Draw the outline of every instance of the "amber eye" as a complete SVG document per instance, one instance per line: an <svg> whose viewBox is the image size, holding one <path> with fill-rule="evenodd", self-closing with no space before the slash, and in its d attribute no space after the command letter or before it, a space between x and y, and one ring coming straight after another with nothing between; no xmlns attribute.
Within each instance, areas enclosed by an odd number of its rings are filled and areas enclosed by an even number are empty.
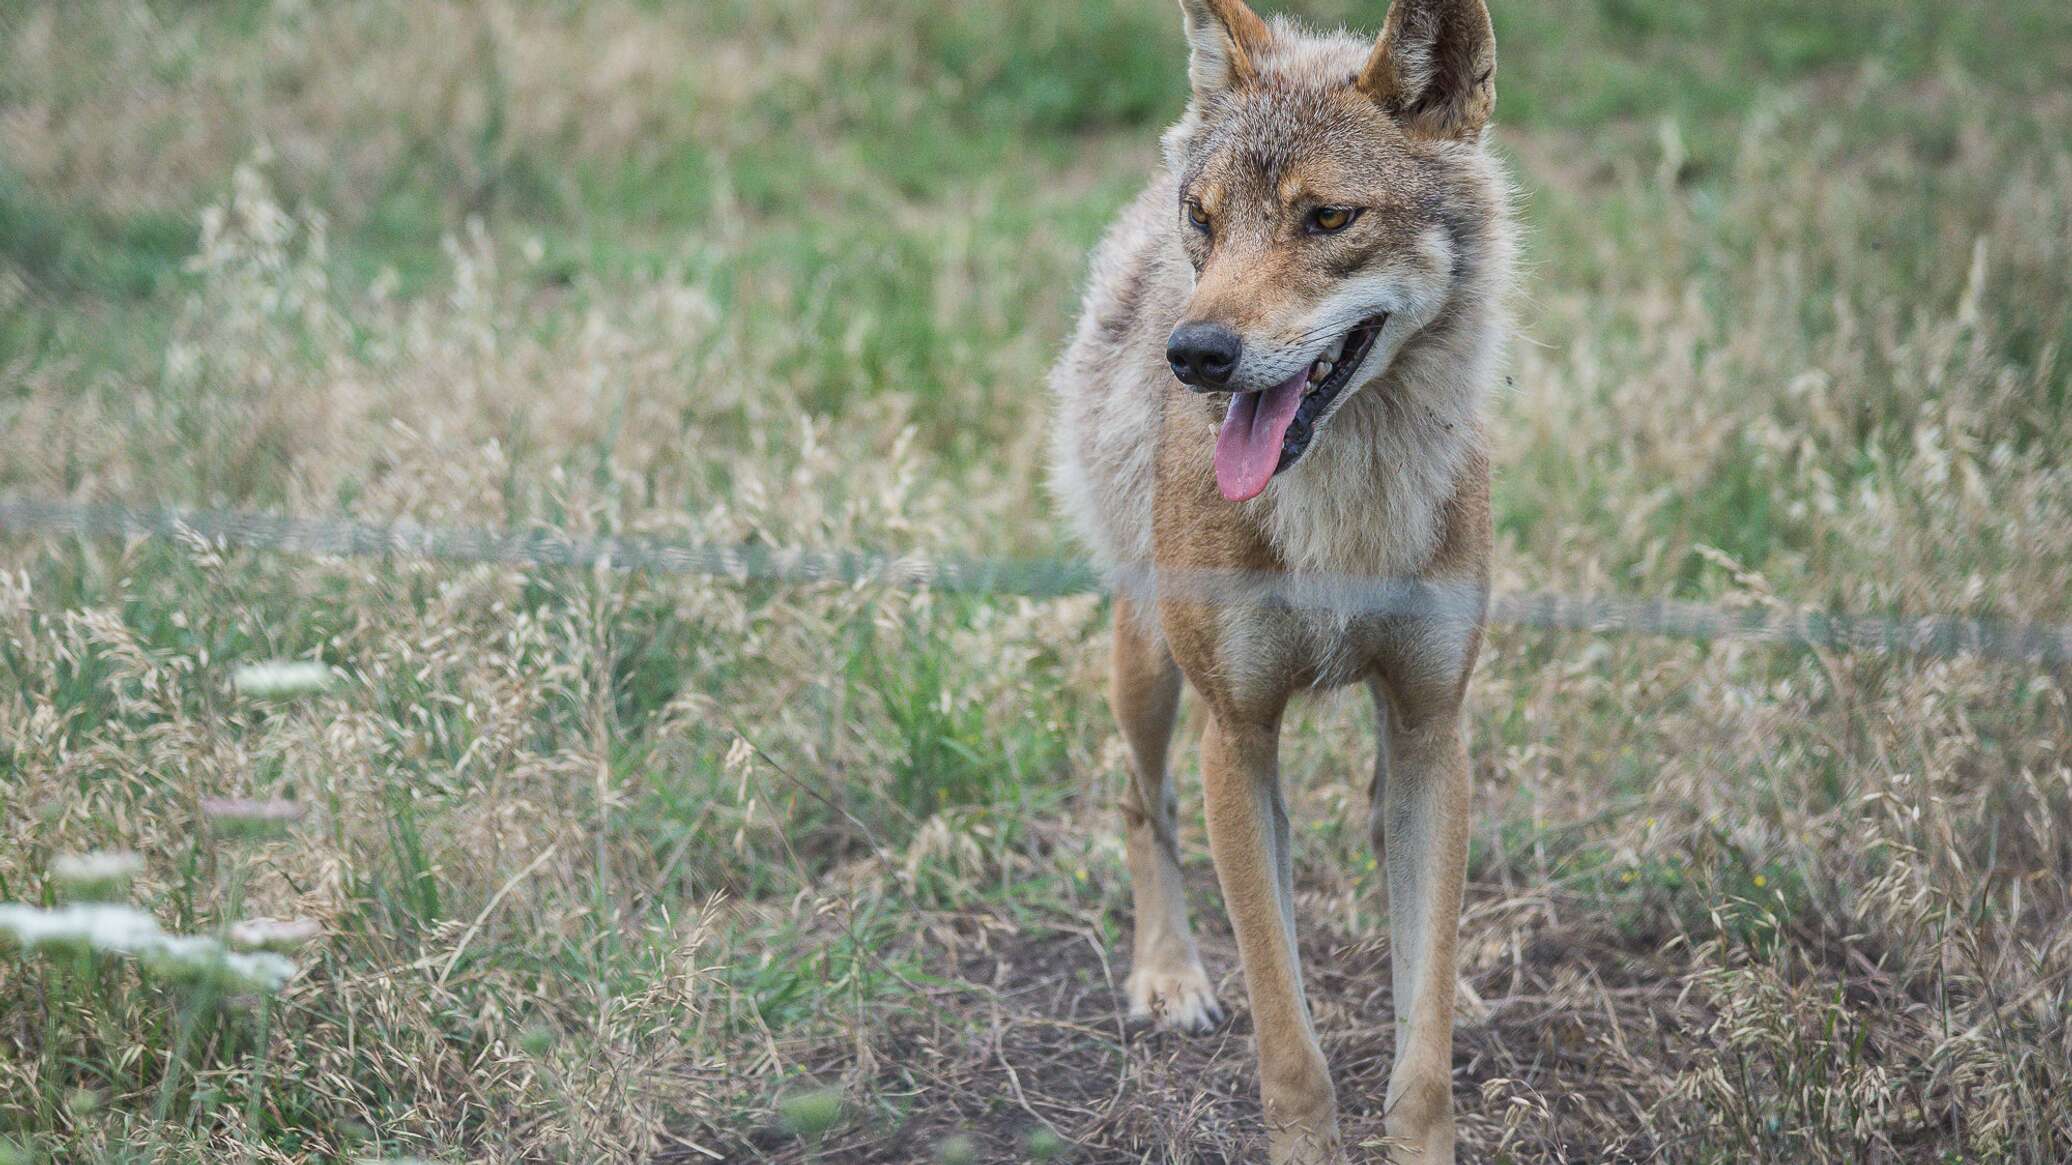
<svg viewBox="0 0 2072 1165"><path fill-rule="evenodd" d="M1209 230L1211 223L1210 215L1199 203L1190 200L1185 205L1185 211L1188 221L1195 227L1203 231Z"/></svg>
<svg viewBox="0 0 2072 1165"><path fill-rule="evenodd" d="M1329 234L1343 230L1357 218L1359 212L1351 207L1319 207L1309 215L1308 226L1311 232Z"/></svg>

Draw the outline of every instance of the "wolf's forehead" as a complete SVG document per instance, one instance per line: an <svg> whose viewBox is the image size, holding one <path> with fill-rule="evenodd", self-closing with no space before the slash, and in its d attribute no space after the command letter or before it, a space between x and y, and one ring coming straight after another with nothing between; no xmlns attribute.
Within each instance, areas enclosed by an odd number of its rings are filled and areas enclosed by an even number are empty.
<svg viewBox="0 0 2072 1165"><path fill-rule="evenodd" d="M1341 91L1272 87L1232 102L1198 145L1193 176L1217 183L1231 197L1282 198L1297 190L1318 194L1407 191L1418 182L1417 167L1400 134L1387 118Z"/></svg>

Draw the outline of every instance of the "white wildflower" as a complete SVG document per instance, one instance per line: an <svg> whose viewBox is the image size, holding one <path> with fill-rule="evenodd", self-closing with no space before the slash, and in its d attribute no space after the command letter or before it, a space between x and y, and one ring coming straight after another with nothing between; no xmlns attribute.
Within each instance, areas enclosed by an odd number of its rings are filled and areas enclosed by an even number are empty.
<svg viewBox="0 0 2072 1165"><path fill-rule="evenodd" d="M233 925L229 933L230 944L239 948L249 950L289 951L303 945L322 933L321 923L309 918L281 919L261 917L241 921Z"/></svg>
<svg viewBox="0 0 2072 1165"><path fill-rule="evenodd" d="M0 904L0 932L24 949L48 954L93 953L134 957L150 973L184 983L212 983L225 990L277 991L298 972L297 964L275 953L233 953L214 939L166 933L151 915L133 907L100 903L82 903L49 910L18 904Z"/></svg>
<svg viewBox="0 0 2072 1165"><path fill-rule="evenodd" d="M51 876L71 897L89 901L104 901L122 897L131 881L143 868L143 859L135 853L126 851L93 851L88 853L60 855L51 865Z"/></svg>
<svg viewBox="0 0 2072 1165"><path fill-rule="evenodd" d="M83 903L48 910L17 904L0 904L0 934L6 934L25 949L56 952L98 950L114 953L134 953L166 937L150 914L129 906L97 903Z"/></svg>
<svg viewBox="0 0 2072 1165"><path fill-rule="evenodd" d="M255 698L285 698L322 693L332 682L332 672L324 663L310 660L272 660L239 666L233 674L233 685L240 694Z"/></svg>

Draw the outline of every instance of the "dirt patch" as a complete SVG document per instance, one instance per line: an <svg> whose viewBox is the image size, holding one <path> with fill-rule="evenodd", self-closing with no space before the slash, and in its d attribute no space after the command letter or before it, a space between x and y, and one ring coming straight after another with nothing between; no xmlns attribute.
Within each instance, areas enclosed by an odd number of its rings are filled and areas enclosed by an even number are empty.
<svg viewBox="0 0 2072 1165"><path fill-rule="evenodd" d="M945 916L926 929L948 983L925 990L865 1041L825 1049L814 1070L868 1082L851 1090L851 1118L812 1146L773 1127L756 1132L727 1159L782 1162L903 1163L934 1160L947 1139L968 1136L982 1161L1029 1161L1029 1137L1045 1127L1071 1143L1064 1160L1104 1165L1164 1161L1221 1165L1265 1159L1250 1021L1227 924L1214 907L1198 912L1203 952L1233 1017L1213 1033L1195 1038L1130 1027L1121 989L1128 949L1105 951L1091 926L1022 926L986 913ZM1463 1152L1477 1159L1501 1152L1543 1161L1654 1160L1661 1148L1628 1131L1647 1125L1633 1116L1662 1089L1659 1078L1647 1091L1626 1067L1678 1058L1708 1018L1679 999L1679 980L1644 934L1622 938L1600 921L1570 918L1551 926L1549 912L1535 904L1490 898L1471 910L1465 949L1484 956L1463 975L1462 1012L1455 1043L1455 1094ZM1311 927L1304 944L1305 976L1339 1094L1344 1132L1352 1145L1384 1136L1383 1100L1395 1042L1386 939Z"/></svg>

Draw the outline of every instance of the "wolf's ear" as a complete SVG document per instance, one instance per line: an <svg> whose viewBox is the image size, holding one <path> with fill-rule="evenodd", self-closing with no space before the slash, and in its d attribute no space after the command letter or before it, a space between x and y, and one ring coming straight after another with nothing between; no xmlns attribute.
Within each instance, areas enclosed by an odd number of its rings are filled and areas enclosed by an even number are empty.
<svg viewBox="0 0 2072 1165"><path fill-rule="evenodd" d="M1492 23L1484 0L1394 0L1375 47L1355 83L1412 133L1431 138L1471 139L1486 125L1494 109L1496 52Z"/></svg>
<svg viewBox="0 0 2072 1165"><path fill-rule="evenodd" d="M1190 50L1189 76L1196 98L1208 98L1248 83L1256 77L1257 58L1265 51L1272 37L1270 27L1241 0L1179 0Z"/></svg>

